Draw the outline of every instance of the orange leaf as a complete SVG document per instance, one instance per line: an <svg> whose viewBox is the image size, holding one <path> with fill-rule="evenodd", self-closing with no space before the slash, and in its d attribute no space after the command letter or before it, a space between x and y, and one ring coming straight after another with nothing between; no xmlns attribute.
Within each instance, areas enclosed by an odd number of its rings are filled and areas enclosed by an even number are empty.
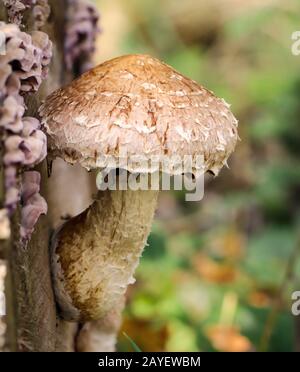
<svg viewBox="0 0 300 372"><path fill-rule="evenodd" d="M225 352L244 352L251 351L252 347L251 342L245 336L241 335L239 331L236 327L219 325L215 325L209 327L206 331L207 336L210 340L215 349Z"/></svg>
<svg viewBox="0 0 300 372"><path fill-rule="evenodd" d="M195 259L194 264L196 270L200 275L202 277L208 281L216 283L230 283L236 280L237 276L237 271L234 266L224 263L218 263L203 254L199 254Z"/></svg>

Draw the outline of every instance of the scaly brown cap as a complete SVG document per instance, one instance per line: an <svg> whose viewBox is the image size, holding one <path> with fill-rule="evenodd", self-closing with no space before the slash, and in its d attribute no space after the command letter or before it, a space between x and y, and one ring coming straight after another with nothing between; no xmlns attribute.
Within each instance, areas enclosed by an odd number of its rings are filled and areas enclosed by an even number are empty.
<svg viewBox="0 0 300 372"><path fill-rule="evenodd" d="M48 97L40 109L43 124L49 136L49 145L53 155L61 157L69 163L79 163L87 169L102 168L107 165L107 156L112 156L118 159L121 155L146 157L157 156L161 157L177 155L203 155L204 159L203 171L210 171L217 174L233 151L237 141L237 121L231 112L227 103L194 81L180 74L171 67L148 55L127 55L110 60L89 71L66 87L56 91ZM137 170L133 167L130 171Z"/></svg>

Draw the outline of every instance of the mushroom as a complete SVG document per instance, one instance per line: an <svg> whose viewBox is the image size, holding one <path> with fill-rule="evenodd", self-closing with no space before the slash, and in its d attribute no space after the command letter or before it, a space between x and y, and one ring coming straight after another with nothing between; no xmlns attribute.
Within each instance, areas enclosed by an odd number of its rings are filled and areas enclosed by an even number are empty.
<svg viewBox="0 0 300 372"><path fill-rule="evenodd" d="M139 157L148 159L152 156L162 157L203 155L204 161L202 172L210 171L216 176L234 149L237 141L237 121L224 100L217 98L214 94L155 58L147 55L127 55L110 60L87 72L67 86L52 93L40 108L42 123L47 133L51 157L60 157L70 164L79 163L88 170L106 168L108 158L118 161L124 152L129 157ZM93 204L83 212L64 223L54 235L52 245L52 265L56 297L63 317L68 320L90 320L102 318L121 303L128 285L134 282L133 276L149 234L157 202L158 190L105 190L99 191ZM126 170L131 173L143 173L149 170L140 168L133 162Z"/></svg>

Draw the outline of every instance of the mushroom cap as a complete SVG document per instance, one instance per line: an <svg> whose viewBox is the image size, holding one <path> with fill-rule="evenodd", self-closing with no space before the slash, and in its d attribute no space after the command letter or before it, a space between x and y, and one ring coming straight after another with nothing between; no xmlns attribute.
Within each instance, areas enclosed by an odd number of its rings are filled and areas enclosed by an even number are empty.
<svg viewBox="0 0 300 372"><path fill-rule="evenodd" d="M48 135L50 149L53 157L59 156L69 163L79 163L87 169L102 168L108 166L111 159L119 160L126 157L131 157L138 160L130 163L126 168L133 172L141 171L138 164L139 159L149 159L153 157L161 159L176 157L190 156L194 159L203 156L203 163L199 168L193 160L193 173L209 171L217 174L233 151L237 141L237 121L231 112L228 104L194 81L184 76L166 64L148 55L126 55L105 62L84 74L67 86L56 91L49 96L39 110L43 125ZM175 174L178 160L172 160Z"/></svg>

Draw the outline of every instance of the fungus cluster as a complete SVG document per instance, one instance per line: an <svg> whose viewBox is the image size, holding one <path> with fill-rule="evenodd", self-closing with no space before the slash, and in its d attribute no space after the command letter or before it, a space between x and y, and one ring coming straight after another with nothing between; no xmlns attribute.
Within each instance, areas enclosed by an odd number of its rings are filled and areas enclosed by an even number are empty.
<svg viewBox="0 0 300 372"><path fill-rule="evenodd" d="M110 60L89 71L66 87L56 91L49 96L39 110L44 128L48 135L49 156L60 157L70 164L77 163L87 169L102 169L108 166L107 159L115 159L118 165L123 153L130 157L148 159L152 156L163 159L167 156L203 156L202 172L210 171L217 175L234 149L237 141L237 121L231 112L227 103L195 82L182 75L169 66L147 55L128 55ZM56 298L60 306L62 316L69 320L89 320L102 318L120 305L128 285L134 282L133 275L149 234L157 202L158 190L144 190L120 189L99 191L95 201L87 210L66 222L55 234L52 245L52 267L55 284ZM152 169L141 169L133 163L126 170L131 173L149 173ZM192 171L197 175L199 168Z"/></svg>
<svg viewBox="0 0 300 372"><path fill-rule="evenodd" d="M44 25L50 14L50 7L47 0L4 0L4 4L7 8L8 18L10 22L20 26L21 25L24 13L27 9L31 9L34 18L35 28L38 29Z"/></svg>
<svg viewBox="0 0 300 372"><path fill-rule="evenodd" d="M20 25L22 20L24 11L28 8L34 4L35 4L36 0L4 0L4 4L7 8L8 18L11 23L16 23L14 24Z"/></svg>
<svg viewBox="0 0 300 372"><path fill-rule="evenodd" d="M45 157L47 152L47 142L46 137L40 129L40 122L36 119L32 117L23 117L26 107L24 101L24 94L37 91L43 79L47 76L48 68L52 53L52 44L45 32L35 31L30 35L20 31L18 25L6 24L0 21L0 32L5 35L5 52L0 57L0 133L3 150L3 159L5 186L6 191L5 196L5 206L10 216L13 213L20 198L19 172L20 167L31 168L42 161ZM44 203L40 203L40 209L41 213L45 213L45 207ZM38 207L35 199L35 206ZM28 227L24 230L28 231Z"/></svg>
<svg viewBox="0 0 300 372"><path fill-rule="evenodd" d="M87 1L77 0L68 0L69 5L67 11L66 18L64 50L65 48L65 58L66 66L69 71L74 71L79 74L86 71L91 68L91 57L95 49L95 41L97 34L99 31L97 24L98 23L99 15L94 5Z"/></svg>

